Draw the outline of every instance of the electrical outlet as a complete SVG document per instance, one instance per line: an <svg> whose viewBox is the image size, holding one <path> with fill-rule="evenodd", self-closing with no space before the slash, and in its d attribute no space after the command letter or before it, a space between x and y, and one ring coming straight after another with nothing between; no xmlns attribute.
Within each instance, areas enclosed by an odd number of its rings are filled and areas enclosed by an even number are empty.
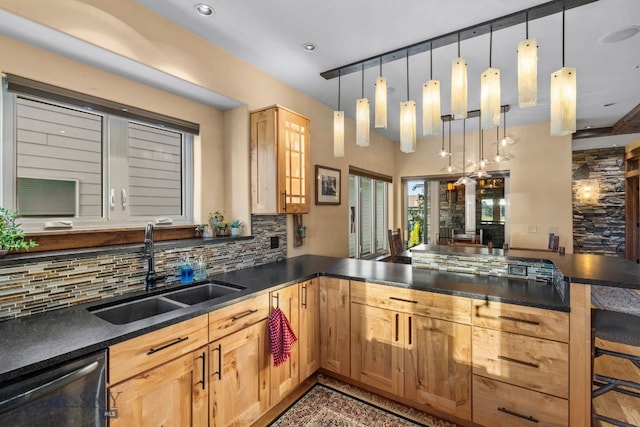
<svg viewBox="0 0 640 427"><path fill-rule="evenodd" d="M270 248L273 249L279 248L279 237L277 236L275 236L270 238Z"/></svg>

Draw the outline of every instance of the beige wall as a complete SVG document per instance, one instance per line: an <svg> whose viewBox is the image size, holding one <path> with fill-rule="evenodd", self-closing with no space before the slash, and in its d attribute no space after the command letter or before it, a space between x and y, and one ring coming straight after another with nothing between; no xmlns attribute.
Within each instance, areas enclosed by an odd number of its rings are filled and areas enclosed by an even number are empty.
<svg viewBox="0 0 640 427"><path fill-rule="evenodd" d="M560 236L560 245L565 246L568 253L573 252L571 173L571 137L551 137L548 124L540 124L519 127L509 127L508 134L518 143L509 148L514 157L511 161L488 166L486 170L510 170L510 176L510 237L508 241L512 247L546 249L548 242L548 232L553 231ZM449 163L437 155L441 146L441 137L418 140L417 152L410 154L397 153L396 158L395 178L396 193L401 195L400 178L408 176L441 175L446 173L441 170ZM466 132L467 162L478 159L478 132ZM462 136L454 133L452 138L453 164L461 168L462 162ZM484 135L485 156L489 159L494 158L495 146L490 143L495 140L495 131L486 131ZM395 216L398 220L394 227L402 227L401 200L397 200ZM535 233L528 232L531 225L537 229ZM477 124L473 123L468 126L477 128ZM460 127L458 122L453 129ZM468 165L467 172L472 170Z"/></svg>

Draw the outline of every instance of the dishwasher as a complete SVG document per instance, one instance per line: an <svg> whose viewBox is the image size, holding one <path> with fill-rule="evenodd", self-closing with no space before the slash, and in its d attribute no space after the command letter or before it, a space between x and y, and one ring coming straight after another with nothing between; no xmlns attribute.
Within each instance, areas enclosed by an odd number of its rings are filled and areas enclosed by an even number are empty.
<svg viewBox="0 0 640 427"><path fill-rule="evenodd" d="M0 426L24 427L29 426L56 426L75 427L106 426L107 395L106 380L106 350L82 358L9 383L0 385Z"/></svg>

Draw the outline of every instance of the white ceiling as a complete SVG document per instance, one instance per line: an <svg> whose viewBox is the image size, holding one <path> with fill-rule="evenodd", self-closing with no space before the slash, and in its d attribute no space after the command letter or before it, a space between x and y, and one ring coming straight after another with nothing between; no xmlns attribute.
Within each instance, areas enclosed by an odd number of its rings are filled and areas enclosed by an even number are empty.
<svg viewBox="0 0 640 427"><path fill-rule="evenodd" d="M194 9L199 0L135 0L140 3L271 75L335 109L337 108L338 79L326 80L319 73L341 66L546 2L538 0L454 0L405 0L398 2L383 0L311 0L303 1L281 0L205 0L216 12L210 17L201 17ZM578 128L611 126L640 103L640 34L615 44L603 44L598 41L603 35L632 26L640 26L640 0L598 0L600 1L566 11L566 66L577 67L578 101ZM0 33L10 36L222 109L240 105L235 101L185 81L116 55L0 10ZM538 106L521 110L517 105L516 46L525 36L524 24L494 32L492 65L502 71L502 103L512 106L506 120L509 126L549 121L549 75L562 66L562 32L561 13L529 22L529 33L538 41ZM462 41L461 53L468 63L469 85L469 110L479 109L479 74L489 66L489 39L488 35ZM406 99L406 61L397 61L384 65L383 72L394 92L389 95L390 116L388 130L378 130L391 140L398 140L398 104ZM433 77L442 81L442 113L449 111L449 78L451 62L457 55L457 45L433 49ZM429 53L410 56L410 98L415 100L420 114L422 84L429 79ZM342 76L341 106L348 116L355 117L355 100L361 97L361 73ZM372 100L377 67L365 71L365 96ZM310 54L300 47L307 42L317 43L318 49Z"/></svg>

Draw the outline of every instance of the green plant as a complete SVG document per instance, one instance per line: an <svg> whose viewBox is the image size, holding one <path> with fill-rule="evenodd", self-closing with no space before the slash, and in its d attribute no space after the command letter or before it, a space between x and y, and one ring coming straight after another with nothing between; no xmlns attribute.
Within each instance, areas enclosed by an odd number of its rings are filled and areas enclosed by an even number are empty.
<svg viewBox="0 0 640 427"><path fill-rule="evenodd" d="M217 211L213 213L209 213L209 222L213 228L216 224L222 224L224 221L224 214L218 211Z"/></svg>
<svg viewBox="0 0 640 427"><path fill-rule="evenodd" d="M242 226L242 222L239 220L235 219L228 225L232 228L238 228Z"/></svg>
<svg viewBox="0 0 640 427"><path fill-rule="evenodd" d="M26 239L20 224L16 223L17 213L5 208L0 207L0 249L10 251L12 250L17 251L21 249L27 250L38 245L38 244L30 239Z"/></svg>

